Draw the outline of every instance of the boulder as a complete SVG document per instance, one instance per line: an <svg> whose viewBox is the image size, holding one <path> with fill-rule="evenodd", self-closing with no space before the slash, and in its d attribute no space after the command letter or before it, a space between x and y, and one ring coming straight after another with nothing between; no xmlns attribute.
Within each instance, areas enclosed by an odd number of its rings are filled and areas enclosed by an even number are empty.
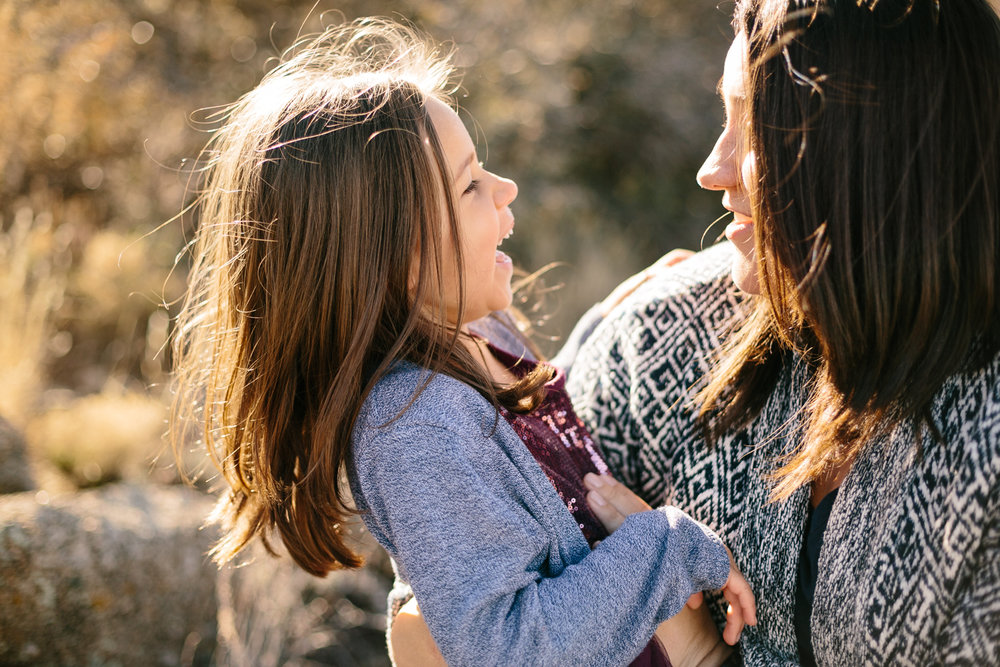
<svg viewBox="0 0 1000 667"><path fill-rule="evenodd" d="M34 489L35 485L30 472L25 441L19 432L0 416L0 494L16 493Z"/></svg>
<svg viewBox="0 0 1000 667"><path fill-rule="evenodd" d="M334 571L322 579L307 574L293 563L279 544L273 545L280 557L271 556L256 542L235 563L221 568L219 575L218 643L215 658L217 665L234 667L251 664L265 667L288 666L350 665L354 667L383 667L389 664L385 640L386 595L393 578L388 558L358 522L350 528L357 541L357 549L369 561L362 570Z"/></svg>
<svg viewBox="0 0 1000 667"><path fill-rule="evenodd" d="M212 529L200 529L213 503L211 497L188 487L118 484L51 498L44 492L0 495L0 665L204 665L235 666L350 665L358 667L383 667L389 664L384 639L386 593L393 579L387 557L358 523L352 530L371 565L361 570L334 572L322 579L307 575L285 555L275 558L254 542L236 562L220 569L205 556L218 534Z"/></svg>
<svg viewBox="0 0 1000 667"><path fill-rule="evenodd" d="M27 665L157 665L208 664L215 640L218 568L205 557L215 535L199 528L212 503L207 496L186 487L114 485L50 499L43 492L12 494L0 497L0 664Z"/></svg>

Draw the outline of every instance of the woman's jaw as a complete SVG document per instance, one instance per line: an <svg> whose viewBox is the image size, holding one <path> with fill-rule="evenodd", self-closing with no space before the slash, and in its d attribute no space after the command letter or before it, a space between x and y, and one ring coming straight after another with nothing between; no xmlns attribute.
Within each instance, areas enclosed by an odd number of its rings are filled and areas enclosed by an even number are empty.
<svg viewBox="0 0 1000 667"><path fill-rule="evenodd" d="M726 227L725 236L732 243L736 250L733 261L732 276L735 283L740 290L749 294L756 294L760 292L755 247L753 218L734 212L734 219Z"/></svg>

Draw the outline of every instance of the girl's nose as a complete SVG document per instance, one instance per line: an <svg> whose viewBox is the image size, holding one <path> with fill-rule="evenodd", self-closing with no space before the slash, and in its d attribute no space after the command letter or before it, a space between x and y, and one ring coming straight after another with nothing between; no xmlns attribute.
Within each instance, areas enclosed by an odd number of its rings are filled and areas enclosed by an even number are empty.
<svg viewBox="0 0 1000 667"><path fill-rule="evenodd" d="M518 188L516 184L513 180L496 176L497 184L494 193L496 204L498 208L502 208L511 204L517 196Z"/></svg>

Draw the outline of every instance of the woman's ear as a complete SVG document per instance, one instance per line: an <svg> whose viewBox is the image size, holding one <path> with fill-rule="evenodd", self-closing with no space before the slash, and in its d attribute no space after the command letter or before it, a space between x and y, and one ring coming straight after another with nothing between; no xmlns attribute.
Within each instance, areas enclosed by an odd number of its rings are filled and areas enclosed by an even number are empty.
<svg viewBox="0 0 1000 667"><path fill-rule="evenodd" d="M411 304L415 302L416 298L417 289L420 282L421 260L420 246L418 242L411 254L407 275L407 292L408 298Z"/></svg>

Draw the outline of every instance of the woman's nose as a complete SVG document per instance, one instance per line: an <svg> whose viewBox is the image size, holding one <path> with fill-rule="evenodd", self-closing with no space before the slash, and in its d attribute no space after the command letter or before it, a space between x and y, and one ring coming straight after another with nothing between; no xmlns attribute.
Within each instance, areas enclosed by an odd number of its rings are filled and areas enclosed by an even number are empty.
<svg viewBox="0 0 1000 667"><path fill-rule="evenodd" d="M708 190L722 190L734 188L739 184L737 162L734 147L725 131L717 141L712 151L698 171L696 180L701 187Z"/></svg>

